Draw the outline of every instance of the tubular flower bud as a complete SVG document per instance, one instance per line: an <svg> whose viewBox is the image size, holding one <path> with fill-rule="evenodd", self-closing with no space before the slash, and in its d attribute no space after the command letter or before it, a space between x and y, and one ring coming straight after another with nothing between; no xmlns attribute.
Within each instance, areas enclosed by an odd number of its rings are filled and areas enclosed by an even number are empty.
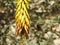
<svg viewBox="0 0 60 45"><path fill-rule="evenodd" d="M16 37L20 32L21 36L25 34L25 35L27 39L29 31L30 23L30 17L28 12L29 6L29 0L16 0L17 3L16 8L16 14L15 18L16 22Z"/></svg>

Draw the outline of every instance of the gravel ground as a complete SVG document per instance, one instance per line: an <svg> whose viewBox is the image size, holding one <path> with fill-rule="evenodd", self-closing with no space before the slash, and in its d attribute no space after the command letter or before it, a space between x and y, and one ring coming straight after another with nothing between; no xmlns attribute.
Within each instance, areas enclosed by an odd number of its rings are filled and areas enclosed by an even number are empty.
<svg viewBox="0 0 60 45"><path fill-rule="evenodd" d="M9 1L7 0L0 0L0 45L21 45L21 42L22 44L24 40L24 44L22 45L60 45L60 12L59 14L60 10L60 1L58 0L32 0L30 3L30 8L29 12L31 19L31 26L29 30L29 39L26 40L26 39L21 40L21 36L20 35L16 37L15 34L15 28L16 26L14 17L15 15L16 8L15 5L16 7L16 2L13 0L14 1L10 0Z"/></svg>

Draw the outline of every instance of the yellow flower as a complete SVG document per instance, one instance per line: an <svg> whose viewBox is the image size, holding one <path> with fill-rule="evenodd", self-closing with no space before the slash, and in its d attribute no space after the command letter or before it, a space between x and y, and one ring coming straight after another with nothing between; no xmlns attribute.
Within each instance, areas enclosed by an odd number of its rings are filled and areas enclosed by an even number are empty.
<svg viewBox="0 0 60 45"><path fill-rule="evenodd" d="M16 9L16 14L15 18L16 22L16 37L20 32L21 36L25 34L27 39L28 37L29 30L30 24L30 17L28 12L29 6L29 1L31 0L16 0L17 4Z"/></svg>

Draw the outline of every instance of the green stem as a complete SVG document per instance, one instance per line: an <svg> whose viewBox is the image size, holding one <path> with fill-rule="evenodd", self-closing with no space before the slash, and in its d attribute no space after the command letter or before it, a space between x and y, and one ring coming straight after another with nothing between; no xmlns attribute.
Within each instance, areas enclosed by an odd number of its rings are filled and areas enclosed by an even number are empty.
<svg viewBox="0 0 60 45"><path fill-rule="evenodd" d="M26 38L25 35L22 35L20 41L20 45L26 45L25 40L26 42Z"/></svg>

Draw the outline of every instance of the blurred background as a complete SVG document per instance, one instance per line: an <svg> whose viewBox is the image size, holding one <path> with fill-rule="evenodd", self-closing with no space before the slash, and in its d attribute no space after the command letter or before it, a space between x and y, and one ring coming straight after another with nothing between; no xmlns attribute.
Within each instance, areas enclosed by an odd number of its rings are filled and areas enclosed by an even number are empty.
<svg viewBox="0 0 60 45"><path fill-rule="evenodd" d="M31 26L29 30L29 39L25 40L24 43L24 45L60 45L60 0L31 0L30 4L29 15L30 13L31 22ZM20 35L16 37L15 34L15 30L16 26L15 22L15 18L16 4L15 0L0 0L0 45L20 45L23 41L21 41L21 39Z"/></svg>

